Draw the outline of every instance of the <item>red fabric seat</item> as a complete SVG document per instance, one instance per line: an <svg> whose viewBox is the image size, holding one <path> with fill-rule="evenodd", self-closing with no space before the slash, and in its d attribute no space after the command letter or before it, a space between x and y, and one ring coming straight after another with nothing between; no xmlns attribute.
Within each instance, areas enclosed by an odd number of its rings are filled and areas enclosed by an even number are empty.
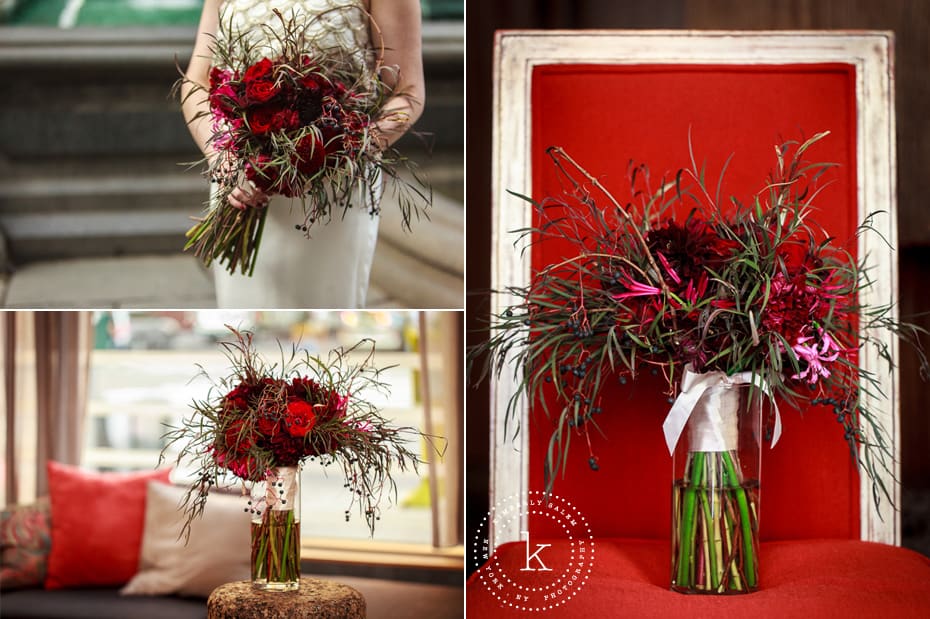
<svg viewBox="0 0 930 619"><path fill-rule="evenodd" d="M874 543L849 540L814 540L767 542L760 547L760 590L752 594L724 596L680 594L669 590L669 543L655 540L595 539L595 556L590 578L576 596L560 607L544 611L543 616L554 619L569 617L742 617L754 619L802 617L812 619L880 617L884 619L930 618L930 559L907 549ZM527 617L527 611L506 608L490 594L481 577L486 567L468 579L466 599L468 617ZM524 543L510 543L501 547L495 555L506 573L518 574L526 559ZM556 564L568 554L567 540L545 540L553 545L547 549L549 562ZM548 581L546 574L530 573L525 584Z"/></svg>
<svg viewBox="0 0 930 619"><path fill-rule="evenodd" d="M872 499L860 491L861 477L830 409L814 405L799 412L783 404L784 434L775 449L764 448L762 458L760 521L760 590L753 594L726 596L685 595L669 591L672 465L660 426L669 408L664 379L642 370L630 384L605 383L599 394L604 411L588 434L575 430L566 462L553 481L552 494L574 505L589 525L595 541L595 558L589 580L573 599L543 615L549 617L805 617L930 618L930 560L906 549L860 541L860 502ZM711 188L729 155L722 193L746 201L760 190L774 164L773 144L828 130L831 135L809 153L810 160L838 163L817 200L816 221L838 239L850 239L848 250L856 256L855 232L859 219L858 137L857 72L853 64L835 63L786 65L666 65L554 63L533 66L529 120L532 187L507 187L538 199L559 195L565 185L546 154L547 147L560 145L622 200L636 202L626 183L627 162L647 163L655 181L672 178L689 160L692 147L698 164L707 163ZM523 430L529 433L525 465L530 493L547 489L542 473L554 424L533 401ZM490 571L486 565L468 580L466 597L468 617L540 616L502 606L481 580ZM519 571L529 562L525 543L501 545L493 556L513 582L539 586L551 581L552 573ZM571 556L559 521L541 516L527 526L535 545L545 537L553 544L542 555L551 566ZM565 259L571 250L557 239L533 245L529 266L533 272ZM505 504L514 488L491 488L491 509ZM490 437L499 450L513 449L510 435ZM509 459L492 458L493 467L508 466ZM597 457L599 472L591 471L589 457ZM496 208L521 208L516 200ZM894 518L885 499L882 514ZM513 465L513 479L522 472Z"/></svg>

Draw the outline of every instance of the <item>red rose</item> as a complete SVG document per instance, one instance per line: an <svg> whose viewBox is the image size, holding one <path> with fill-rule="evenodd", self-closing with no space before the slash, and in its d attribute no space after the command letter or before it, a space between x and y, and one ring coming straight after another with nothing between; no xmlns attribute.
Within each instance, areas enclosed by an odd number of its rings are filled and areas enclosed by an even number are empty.
<svg viewBox="0 0 930 619"><path fill-rule="evenodd" d="M263 415L259 417L256 425L259 432L265 437L272 438L277 434L280 429L280 425L277 419L275 419L267 415Z"/></svg>
<svg viewBox="0 0 930 619"><path fill-rule="evenodd" d="M257 462L253 456L244 456L239 458L233 459L228 463L227 468L234 474L243 479L254 481L261 481L264 477L264 472L259 471Z"/></svg>
<svg viewBox="0 0 930 619"><path fill-rule="evenodd" d="M263 59L247 68L243 80L244 82L248 83L259 80L267 80L271 78L273 70L273 66L271 60L264 58Z"/></svg>
<svg viewBox="0 0 930 619"><path fill-rule="evenodd" d="M315 399L314 410L316 414L318 422L325 423L343 419L346 415L348 407L348 396L339 395L334 389L323 393L319 393Z"/></svg>
<svg viewBox="0 0 930 619"><path fill-rule="evenodd" d="M313 406L304 400L294 400L287 405L285 425L290 435L296 437L303 437L312 430L316 422L316 416Z"/></svg>
<svg viewBox="0 0 930 619"><path fill-rule="evenodd" d="M288 389L288 394L297 397L304 398L317 391L317 383L312 379L304 377L294 377Z"/></svg>
<svg viewBox="0 0 930 619"><path fill-rule="evenodd" d="M300 83L304 90L301 94L303 96L313 96L319 99L324 86L328 83L322 78L314 74L310 74L300 77Z"/></svg>
<svg viewBox="0 0 930 619"><path fill-rule="evenodd" d="M237 420L231 423L225 430L224 435L226 446L237 453L245 453L252 447L253 443L251 431L247 430L243 421Z"/></svg>
<svg viewBox="0 0 930 619"><path fill-rule="evenodd" d="M251 104L263 104L274 98L281 92L272 80L254 80L256 81L246 82L246 86L245 90L247 101Z"/></svg>
<svg viewBox="0 0 930 619"><path fill-rule="evenodd" d="M299 197L304 194L305 190L303 185L299 183L293 177L282 181L276 189L280 194L286 197L293 198Z"/></svg>
<svg viewBox="0 0 930 619"><path fill-rule="evenodd" d="M211 68L209 76L210 89L212 90L219 86L228 82L233 79L233 71L221 69L215 66Z"/></svg>
<svg viewBox="0 0 930 619"><path fill-rule="evenodd" d="M309 133L297 142L295 155L292 159L292 162L302 174L309 176L313 175L323 167L325 159L326 153L325 147L315 133Z"/></svg>
<svg viewBox="0 0 930 619"><path fill-rule="evenodd" d="M255 159L246 163L245 168L246 177L256 185L262 191L267 192L278 182L279 172L278 167L273 164L271 158L266 155L258 155Z"/></svg>
<svg viewBox="0 0 930 619"><path fill-rule="evenodd" d="M249 127L254 135L259 136L263 136L273 129L274 115L276 110L269 106L262 106L248 110L247 117Z"/></svg>
<svg viewBox="0 0 930 619"><path fill-rule="evenodd" d="M248 410L248 398L251 390L245 384L240 384L224 396L222 404L224 413L230 413L244 411Z"/></svg>
<svg viewBox="0 0 930 619"><path fill-rule="evenodd" d="M272 127L274 131L289 131L297 129L300 125L300 117L296 110L289 109L282 109L275 113L272 122Z"/></svg>

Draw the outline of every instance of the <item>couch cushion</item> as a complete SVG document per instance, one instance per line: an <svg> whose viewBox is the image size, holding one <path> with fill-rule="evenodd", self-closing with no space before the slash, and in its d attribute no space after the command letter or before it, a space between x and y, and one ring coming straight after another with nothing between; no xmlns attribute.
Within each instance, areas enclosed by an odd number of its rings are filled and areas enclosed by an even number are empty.
<svg viewBox="0 0 930 619"><path fill-rule="evenodd" d="M123 585L137 572L144 519L146 488L149 480L168 481L169 470L134 473L95 473L49 461L48 466L52 527L52 544L45 587L49 589L68 587Z"/></svg>
<svg viewBox="0 0 930 619"><path fill-rule="evenodd" d="M184 514L178 507L187 489L149 481L145 511L145 524L141 549L139 571L121 591L124 595L157 595L174 594L207 597L214 588L228 582L246 580L250 578L250 515L245 512L246 499L236 495L211 494L202 515L192 522L190 537L186 544L179 536L184 520Z"/></svg>
<svg viewBox="0 0 930 619"><path fill-rule="evenodd" d="M7 507L0 516L0 574L0 589L10 590L15 588L41 586L45 581L51 542L49 515L50 511L48 498L42 498L34 504Z"/></svg>
<svg viewBox="0 0 930 619"><path fill-rule="evenodd" d="M574 597L561 606L543 613L548 618L628 616L645 618L684 617L748 617L753 619L874 617L884 619L930 617L930 559L907 549L874 543L846 540L820 540L762 543L760 549L760 590L751 594L718 596L680 594L669 590L670 562L668 541L595 539L593 567L589 579ZM506 609L488 591L481 577L488 570L487 565L468 579L466 600L469 616L526 617L527 611ZM551 573L519 571L526 563L525 543L511 543L501 547L496 554L503 572L524 586L540 586L551 581ZM557 570L569 561L570 548L568 540L544 540L553 545L540 553L547 566Z"/></svg>
<svg viewBox="0 0 930 619"><path fill-rule="evenodd" d="M108 589L88 589L56 590L26 589L2 594L0 601L3 619L25 619L30 618L59 619L104 619L109 618L130 619L202 619L206 617L206 602L202 600L184 599L172 597L138 598L121 597L116 588Z"/></svg>

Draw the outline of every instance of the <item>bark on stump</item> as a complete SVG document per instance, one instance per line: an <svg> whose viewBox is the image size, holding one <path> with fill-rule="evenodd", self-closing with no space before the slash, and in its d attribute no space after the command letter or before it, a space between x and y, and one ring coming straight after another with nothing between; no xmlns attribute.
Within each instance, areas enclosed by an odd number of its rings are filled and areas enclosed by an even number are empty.
<svg viewBox="0 0 930 619"><path fill-rule="evenodd" d="M363 596L353 588L333 581L302 577L298 591L288 592L262 591L254 588L249 580L225 584L215 589L209 597L207 604L207 619L238 619L251 617L273 619L362 619L366 618L366 605Z"/></svg>

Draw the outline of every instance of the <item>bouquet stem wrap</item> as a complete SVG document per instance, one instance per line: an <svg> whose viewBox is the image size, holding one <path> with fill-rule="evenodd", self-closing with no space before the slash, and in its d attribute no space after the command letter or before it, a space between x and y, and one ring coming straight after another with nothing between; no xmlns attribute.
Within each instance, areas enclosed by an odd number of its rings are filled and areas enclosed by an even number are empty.
<svg viewBox="0 0 930 619"><path fill-rule="evenodd" d="M722 394L722 390L738 385L750 385L771 397L770 388L762 378L749 372L742 372L729 376L719 371L703 373L693 373L690 365L685 368L681 383L681 390L663 424L663 431L670 454L674 455L676 446L692 414L706 421L689 431L698 432L702 437L707 451L723 451L727 441L722 417L725 413L720 408L725 399ZM772 448L776 445L782 433L782 424L779 411L773 399L771 399L775 415L775 419L771 443Z"/></svg>

